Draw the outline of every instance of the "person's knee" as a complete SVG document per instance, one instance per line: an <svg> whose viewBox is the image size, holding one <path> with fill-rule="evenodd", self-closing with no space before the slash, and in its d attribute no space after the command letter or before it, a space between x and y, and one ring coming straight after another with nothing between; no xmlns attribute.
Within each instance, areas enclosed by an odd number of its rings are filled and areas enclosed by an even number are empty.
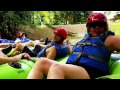
<svg viewBox="0 0 120 90"><path fill-rule="evenodd" d="M39 69L46 69L44 68L48 67L49 61L45 58L41 58L37 60L35 64L35 68L36 67Z"/></svg>
<svg viewBox="0 0 120 90"><path fill-rule="evenodd" d="M23 47L22 43L18 43L17 45L18 49L19 47Z"/></svg>
<svg viewBox="0 0 120 90"><path fill-rule="evenodd" d="M62 70L62 66L60 64L56 63L52 65L51 64L50 70L54 70L54 71L58 70Z"/></svg>
<svg viewBox="0 0 120 90"><path fill-rule="evenodd" d="M28 46L33 46L34 47L35 46L35 42L34 41L31 41L25 45Z"/></svg>
<svg viewBox="0 0 120 90"><path fill-rule="evenodd" d="M37 60L35 64L35 68L39 70L40 71L45 72L43 73L47 74L52 64L58 63L54 61L47 58L41 57L41 58Z"/></svg>
<svg viewBox="0 0 120 90"><path fill-rule="evenodd" d="M47 64L48 60L45 58L42 57L40 58L36 61L36 64L40 65L44 65Z"/></svg>

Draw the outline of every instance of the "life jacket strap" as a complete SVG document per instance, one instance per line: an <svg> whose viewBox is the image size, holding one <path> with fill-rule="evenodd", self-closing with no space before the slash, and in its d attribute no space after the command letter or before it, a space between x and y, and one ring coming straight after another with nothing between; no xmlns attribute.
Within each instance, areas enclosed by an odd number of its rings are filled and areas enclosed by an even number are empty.
<svg viewBox="0 0 120 90"><path fill-rule="evenodd" d="M106 46L93 43L87 42L83 43L78 43L78 45L83 46L95 46L100 47L106 49L107 49Z"/></svg>
<svg viewBox="0 0 120 90"><path fill-rule="evenodd" d="M102 62L107 63L107 61L102 58L91 55L89 55L83 52L74 52L71 54L77 54L80 58L81 56L89 58ZM79 62L77 60L76 58L76 62Z"/></svg>

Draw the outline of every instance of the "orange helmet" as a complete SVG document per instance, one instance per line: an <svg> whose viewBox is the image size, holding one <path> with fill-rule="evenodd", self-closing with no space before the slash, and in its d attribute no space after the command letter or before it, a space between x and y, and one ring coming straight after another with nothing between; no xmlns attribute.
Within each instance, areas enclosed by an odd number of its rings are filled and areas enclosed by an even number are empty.
<svg viewBox="0 0 120 90"><path fill-rule="evenodd" d="M19 31L17 34L18 37L22 36L22 35L26 33L22 32Z"/></svg>

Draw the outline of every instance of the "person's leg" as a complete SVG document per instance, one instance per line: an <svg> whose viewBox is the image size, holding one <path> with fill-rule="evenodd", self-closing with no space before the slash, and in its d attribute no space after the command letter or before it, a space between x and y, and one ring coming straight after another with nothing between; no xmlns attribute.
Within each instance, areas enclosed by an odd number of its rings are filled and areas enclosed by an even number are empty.
<svg viewBox="0 0 120 90"><path fill-rule="evenodd" d="M33 41L31 41L25 44L27 45L24 46L33 46L34 47L35 46L35 42Z"/></svg>
<svg viewBox="0 0 120 90"><path fill-rule="evenodd" d="M2 49L2 51L4 54L8 54L12 49L12 46L11 45L6 48Z"/></svg>
<svg viewBox="0 0 120 90"><path fill-rule="evenodd" d="M32 51L37 55L42 49L40 45L35 45L34 49Z"/></svg>
<svg viewBox="0 0 120 90"><path fill-rule="evenodd" d="M53 63L57 63L58 62L45 58L41 57L41 58L37 60L33 68L30 72L27 78L30 79L43 79L44 75L47 75L50 67Z"/></svg>
<svg viewBox="0 0 120 90"><path fill-rule="evenodd" d="M60 64L52 64L52 65L49 70L47 78L50 79L65 79L63 78L68 79L90 79L90 77L85 69L82 67L70 64L64 64L58 63Z"/></svg>
<svg viewBox="0 0 120 90"><path fill-rule="evenodd" d="M24 46L22 43L18 43L14 49L12 53L13 56L16 52L16 51L19 52L23 50Z"/></svg>
<svg viewBox="0 0 120 90"><path fill-rule="evenodd" d="M32 51L26 46L25 46L22 51L21 53L27 53L32 57L36 57L36 54Z"/></svg>
<svg viewBox="0 0 120 90"><path fill-rule="evenodd" d="M45 40L45 44L43 45L47 45L48 43L48 36Z"/></svg>

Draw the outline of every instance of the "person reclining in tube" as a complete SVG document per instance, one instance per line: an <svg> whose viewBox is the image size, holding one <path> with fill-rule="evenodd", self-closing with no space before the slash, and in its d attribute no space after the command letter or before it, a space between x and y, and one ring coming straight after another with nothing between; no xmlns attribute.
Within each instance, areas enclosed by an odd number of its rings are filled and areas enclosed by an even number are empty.
<svg viewBox="0 0 120 90"><path fill-rule="evenodd" d="M26 46L21 45L23 44L19 44L19 48L16 48L16 51L21 51L23 53L27 53L32 57L39 57L37 58L42 57L46 57L50 59L58 59L64 57L70 53L70 47L66 44L64 42L65 39L67 38L68 32L66 29L59 27L61 28L56 28L54 31L54 40L51 44L47 45L37 44L33 50L31 50Z"/></svg>
<svg viewBox="0 0 120 90"><path fill-rule="evenodd" d="M47 42L48 41L42 42L41 42L38 40L31 40L27 38L26 37L26 33L22 32L18 32L17 34L18 38L16 38L14 45L13 44L14 50L11 52L15 54L13 55L16 55L15 52L20 50L18 49L25 46L29 47L30 46L34 47L36 44L46 44Z"/></svg>
<svg viewBox="0 0 120 90"><path fill-rule="evenodd" d="M45 74L47 77L47 79L95 79L95 78L109 74L108 69L108 63L110 59L111 53L115 51L120 51L120 38L119 38L116 36L114 36L114 33L109 30L108 31L108 26L107 19L105 15L101 13L93 13L89 15L86 22L87 32L83 38L79 42L78 41L74 47L73 46L72 52L68 59L67 58L66 64L63 64L47 58L42 57L37 60L33 68L29 74L27 78L30 79L42 79Z"/></svg>
<svg viewBox="0 0 120 90"><path fill-rule="evenodd" d="M15 54L12 55L16 55L16 53L19 53L15 51L19 51L22 49L20 48L26 46L29 47L30 46L35 47L37 44L46 45L51 41L47 39L49 38L48 37L44 39L46 40L42 42L39 40L31 40L27 38L26 39L26 34L23 32L18 32L17 34L18 38L16 38L15 42L13 48L14 46L14 50L11 52ZM3 46L3 45L2 44L2 46Z"/></svg>
<svg viewBox="0 0 120 90"><path fill-rule="evenodd" d="M34 46L39 43L42 44L47 44L48 38L45 38L47 39L43 42L40 42L40 40L31 40L28 38L26 38L26 36L27 34L23 32L18 32L17 34L18 38L16 38L15 43L15 47L16 45L17 44L22 43L23 45L28 46ZM46 42L45 43L45 41L46 41Z"/></svg>
<svg viewBox="0 0 120 90"><path fill-rule="evenodd" d="M17 46L17 44L22 43L23 45L30 46L34 46L34 45L33 41L32 43L30 39L26 37L26 33L19 31L17 34L18 38L16 38L15 42L15 46Z"/></svg>
<svg viewBox="0 0 120 90"><path fill-rule="evenodd" d="M26 60L31 60L31 56L30 58L29 55L26 53L22 53L18 55L11 57L7 57L6 54L7 54L12 50L12 46L9 44L0 44L0 48L2 48L0 51L0 64L10 63L11 62L15 63L21 60L21 58L26 58Z"/></svg>

